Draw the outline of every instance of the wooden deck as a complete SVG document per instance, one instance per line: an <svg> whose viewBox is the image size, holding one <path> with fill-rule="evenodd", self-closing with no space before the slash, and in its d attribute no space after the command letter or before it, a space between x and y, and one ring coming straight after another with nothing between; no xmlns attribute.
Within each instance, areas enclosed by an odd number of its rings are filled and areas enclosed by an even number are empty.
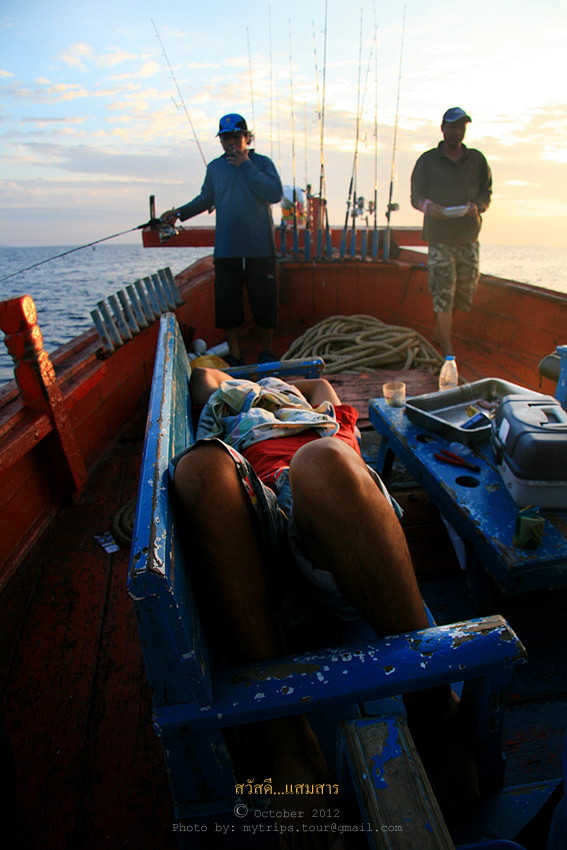
<svg viewBox="0 0 567 850"><path fill-rule="evenodd" d="M108 530L118 509L135 497L145 418L142 411L101 460L77 506L63 508L45 536L0 595L0 714L10 737L15 759L17 797L13 835L0 845L17 850L99 850L103 847L169 850L176 847L169 790L160 746L152 727L151 706L132 604L126 592L128 546L108 556L93 537ZM567 655L565 651L565 592L543 593L503 601L497 613L503 614L528 647L529 662L518 674L513 685L506 725L507 785L550 780L561 776L561 750L567 724ZM426 600L438 622L451 622L473 615L466 589L444 526L421 492L401 477L394 494L405 510L403 523ZM393 375L377 374L332 377L343 399L361 407ZM422 377L405 374L409 395L425 391ZM372 451L372 436L362 420L363 442Z"/></svg>
<svg viewBox="0 0 567 850"><path fill-rule="evenodd" d="M109 530L116 511L136 495L145 417L141 416L116 442L94 473L78 505L62 509L42 541L37 545L0 597L0 622L1 716L11 739L16 771L17 802L13 837L0 845L17 850L79 848L174 848L168 785L159 743L153 732L150 695L145 675L133 608L126 592L129 547L109 556L93 537Z"/></svg>

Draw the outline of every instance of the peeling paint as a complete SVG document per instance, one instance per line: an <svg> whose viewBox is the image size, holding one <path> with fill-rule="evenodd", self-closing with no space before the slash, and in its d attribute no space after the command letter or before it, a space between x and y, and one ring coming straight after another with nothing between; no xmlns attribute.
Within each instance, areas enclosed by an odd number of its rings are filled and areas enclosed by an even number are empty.
<svg viewBox="0 0 567 850"><path fill-rule="evenodd" d="M393 759L399 758L403 752L398 737L398 730L394 718L390 716L386 718L387 732L386 738L381 752L372 758L372 780L373 784L376 789L386 789L388 785L385 774L386 765Z"/></svg>
<svg viewBox="0 0 567 850"><path fill-rule="evenodd" d="M267 681L273 678L278 679L282 679L296 675L312 675L318 673L321 668L319 664L296 661L298 662L290 661L290 662L271 665L261 668L256 668L246 673L234 676L231 680L231 684L245 684L249 687L253 682L262 681Z"/></svg>

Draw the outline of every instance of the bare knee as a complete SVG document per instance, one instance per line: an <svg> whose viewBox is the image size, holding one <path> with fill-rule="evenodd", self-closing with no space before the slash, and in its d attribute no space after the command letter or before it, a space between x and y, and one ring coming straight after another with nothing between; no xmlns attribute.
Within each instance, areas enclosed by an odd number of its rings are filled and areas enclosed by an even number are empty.
<svg viewBox="0 0 567 850"><path fill-rule="evenodd" d="M373 483L361 458L350 446L337 438L322 438L302 446L292 459L290 466L290 481L295 500L301 492L322 498L345 494L353 488L365 487Z"/></svg>
<svg viewBox="0 0 567 850"><path fill-rule="evenodd" d="M234 463L226 451L216 443L204 441L188 452L180 459L176 466L173 478L173 486L174 492L181 506L187 509L208 506L215 501L224 502L233 487L239 487L239 480Z"/></svg>

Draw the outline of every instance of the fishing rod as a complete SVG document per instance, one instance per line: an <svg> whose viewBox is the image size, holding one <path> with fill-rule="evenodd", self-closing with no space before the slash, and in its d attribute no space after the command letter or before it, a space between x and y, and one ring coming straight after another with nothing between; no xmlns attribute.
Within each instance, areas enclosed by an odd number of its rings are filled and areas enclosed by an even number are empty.
<svg viewBox="0 0 567 850"><path fill-rule="evenodd" d="M357 124L355 148L355 152L353 166L353 178L354 182L351 211L352 221L351 238L350 255L354 260L356 253L356 226L357 204L357 183L358 149L360 137L361 119L361 109L360 105L361 97L361 79L362 57L363 19L363 11L361 7L359 50L358 81L357 104Z"/></svg>
<svg viewBox="0 0 567 850"><path fill-rule="evenodd" d="M280 99L279 101L280 86L279 75L276 78L276 120L277 136L278 158L278 173L282 175L281 131L280 130ZM287 252L286 243L286 231L285 208L285 195L281 204L281 218L279 227L280 233L280 252L282 257L285 257Z"/></svg>
<svg viewBox="0 0 567 850"><path fill-rule="evenodd" d="M354 160L347 202L347 209L341 243L341 258L344 258L346 246L346 238L348 223L349 212L351 208L351 197L352 199L352 207L353 229L351 241L351 255L354 256L355 252L355 241L356 237L355 228L355 220L356 216L361 210L361 202L363 205L363 199L357 199L356 194L356 187L358 156L358 152L360 137L360 129L362 118L370 68L376 40L376 34L374 37L371 48L365 79L364 87L361 98L360 90L362 41L362 25L363 15L361 10L360 44L359 51L359 73L357 107L357 123Z"/></svg>
<svg viewBox="0 0 567 850"><path fill-rule="evenodd" d="M43 260L5 276L0 279L1 282L47 263L83 249L95 246L101 243L144 228L156 223L156 220L152 219L145 223L113 235L102 238L81 246L73 248L49 258Z"/></svg>
<svg viewBox="0 0 567 850"><path fill-rule="evenodd" d="M163 44L156 25L154 21L152 20L153 25L158 39L162 49L163 55L168 65L171 76L176 87L179 97L192 131L194 139L197 145L206 168L207 162L204 155L191 119L182 94ZM178 109L179 108L174 99L174 103Z"/></svg>
<svg viewBox="0 0 567 850"><path fill-rule="evenodd" d="M373 213L374 221L373 230L372 259L376 261L378 254L378 225L377 212L378 178L378 51L377 38L378 28L376 12L376 2L374 0L373 5L375 33L375 99L374 122L374 190Z"/></svg>
<svg viewBox="0 0 567 850"><path fill-rule="evenodd" d="M351 243L351 256L355 256L356 250L355 216L363 217L365 209L365 203L363 197L356 198L356 183L357 175L355 175L355 192L353 202L353 229ZM368 82L373 54L376 46L376 28L374 35L369 56L361 102L359 117L359 124L361 125L364 112L364 105L368 86ZM366 228L362 230L360 257L364 261L366 257L368 234L368 217L366 217Z"/></svg>
<svg viewBox="0 0 567 850"><path fill-rule="evenodd" d="M249 72L250 90L251 98L252 120L252 124L253 132L255 129L255 117L254 104L253 81L252 69L251 54L250 45L249 30L246 26L247 38L248 49L249 65Z"/></svg>
<svg viewBox="0 0 567 850"><path fill-rule="evenodd" d="M314 22L312 21L317 101L317 109L320 137L320 166L319 189L319 202L317 218L317 238L316 255L318 260L322 258L323 248L323 223L326 222L327 242L327 259L331 259L332 251L326 196L324 151L325 92L326 82L326 60L327 38L327 3L325 3L325 12L324 49L322 97L319 92L319 78L315 30Z"/></svg>
<svg viewBox="0 0 567 850"><path fill-rule="evenodd" d="M292 55L291 20L289 20L289 43L290 65L290 98L291 120L292 150L292 165L293 187L293 253L295 260L298 256L298 240L297 217L297 201L296 178L295 132L294 129L294 109L293 86Z"/></svg>
<svg viewBox="0 0 567 850"><path fill-rule="evenodd" d="M405 29L406 7L404 7L399 67L398 82L397 99L394 129L393 146L391 170L391 175L389 191L389 199L386 214L387 224L384 241L383 256L385 260L388 260L390 255L390 224L391 212L399 209L399 205L392 202L395 171L395 161L396 153L400 95L402 71L403 50Z"/></svg>
<svg viewBox="0 0 567 850"><path fill-rule="evenodd" d="M269 65L270 67L270 157L273 161L274 156L273 153L273 72L272 49L272 38L271 15L271 6L268 7L269 29L269 51L270 61Z"/></svg>
<svg viewBox="0 0 567 850"><path fill-rule="evenodd" d="M358 153L359 132L360 128L359 120L360 116L360 97L361 75L361 58L363 9L361 9L361 21L360 26L359 49L358 81L357 96L356 122L355 149L352 171L347 199L347 208L345 216L345 221L341 239L340 254L340 258L344 259L346 251L346 245L348 222L353 191Z"/></svg>
<svg viewBox="0 0 567 850"><path fill-rule="evenodd" d="M305 201L304 205L305 223L304 254L304 259L308 262L311 258L311 237L310 214L310 208L311 186L309 182L308 169L308 140L307 117L307 103L304 99L304 154L305 176Z"/></svg>

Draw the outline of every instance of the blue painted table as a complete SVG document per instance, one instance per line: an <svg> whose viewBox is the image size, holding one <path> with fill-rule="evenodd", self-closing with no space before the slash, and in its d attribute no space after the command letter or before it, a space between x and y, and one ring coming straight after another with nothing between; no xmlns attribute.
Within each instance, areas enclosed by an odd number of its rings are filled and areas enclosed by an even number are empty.
<svg viewBox="0 0 567 850"><path fill-rule="evenodd" d="M467 577L472 598L479 605L486 601L490 586L487 577L506 595L515 595L532 590L567 587L567 511L542 510L546 520L542 543L537 550L521 549L511 545L518 508L507 490L494 461L491 444L487 441L471 447L457 445L422 427L412 424L403 408L388 407L384 399L375 399L370 402L370 420L382 438L377 464L378 472L387 479L395 455L399 459L465 544ZM442 448L456 451L481 469L477 472L447 464L433 458Z"/></svg>

